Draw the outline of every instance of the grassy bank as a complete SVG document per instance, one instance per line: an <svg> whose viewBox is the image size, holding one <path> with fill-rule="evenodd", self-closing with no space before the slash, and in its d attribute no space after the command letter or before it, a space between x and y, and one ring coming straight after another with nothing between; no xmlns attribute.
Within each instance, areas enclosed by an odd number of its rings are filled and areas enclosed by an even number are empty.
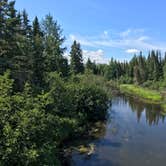
<svg viewBox="0 0 166 166"><path fill-rule="evenodd" d="M162 104L162 96L159 92L143 88L135 85L127 84L124 84L120 85L120 91L133 96L138 97L138 98L147 102L159 104Z"/></svg>
<svg viewBox="0 0 166 166"><path fill-rule="evenodd" d="M163 112L165 116L166 114L166 103L165 99L166 100L164 96L159 92L154 90L148 90L150 89L140 87L135 85L129 84L124 84L120 85L120 91L126 94L128 94L139 99L140 100L144 101L148 103L156 104L160 104L163 109Z"/></svg>

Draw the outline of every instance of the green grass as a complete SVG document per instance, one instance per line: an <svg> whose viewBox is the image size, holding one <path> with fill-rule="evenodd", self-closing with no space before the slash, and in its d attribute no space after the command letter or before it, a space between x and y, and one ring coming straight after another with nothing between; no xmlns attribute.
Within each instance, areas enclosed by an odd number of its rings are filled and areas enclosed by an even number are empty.
<svg viewBox="0 0 166 166"><path fill-rule="evenodd" d="M162 102L162 97L160 93L159 92L147 89L134 85L128 84L124 84L120 85L120 90L123 92L139 98L143 100L145 100L152 103L161 104Z"/></svg>

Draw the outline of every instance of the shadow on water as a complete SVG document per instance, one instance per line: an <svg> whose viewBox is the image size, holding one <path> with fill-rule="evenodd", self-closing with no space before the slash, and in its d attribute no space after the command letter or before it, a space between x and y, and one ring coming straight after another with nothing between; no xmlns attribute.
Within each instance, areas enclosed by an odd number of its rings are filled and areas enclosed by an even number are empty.
<svg viewBox="0 0 166 166"><path fill-rule="evenodd" d="M94 144L95 148L95 153L89 156L85 154L81 154L75 151L72 152L71 156L71 160L70 164L73 166L126 166L130 165L137 166L143 165L148 166L165 165L166 161L165 155L166 153L166 145L165 143L166 137L165 130L166 132L165 116L161 115L162 110L160 106L152 104L147 104L129 97L123 96L115 96L112 101L110 108L108 109L109 117L107 121L100 129L96 135L95 139L86 140L89 144ZM80 139L79 142L84 143L84 140Z"/></svg>

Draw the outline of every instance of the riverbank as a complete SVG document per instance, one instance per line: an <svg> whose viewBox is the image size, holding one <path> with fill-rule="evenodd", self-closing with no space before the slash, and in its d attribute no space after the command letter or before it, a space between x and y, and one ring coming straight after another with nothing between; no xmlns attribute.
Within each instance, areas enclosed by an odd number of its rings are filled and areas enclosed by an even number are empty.
<svg viewBox="0 0 166 166"><path fill-rule="evenodd" d="M136 85L128 84L123 84L121 85L120 86L120 91L123 93L133 96L134 98L138 98L140 100L144 101L148 103L156 104L160 104L164 110L165 111L166 111L165 96L161 95L163 94L157 91L153 90L151 90L146 88L140 87Z"/></svg>

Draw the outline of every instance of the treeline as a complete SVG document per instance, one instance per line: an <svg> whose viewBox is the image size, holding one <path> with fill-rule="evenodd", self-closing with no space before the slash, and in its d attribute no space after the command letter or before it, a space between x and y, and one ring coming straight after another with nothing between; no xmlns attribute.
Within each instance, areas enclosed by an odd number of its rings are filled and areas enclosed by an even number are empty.
<svg viewBox="0 0 166 166"><path fill-rule="evenodd" d="M139 55L135 55L129 62L120 62L112 58L109 64L108 65L104 64L97 65L89 60L88 60L87 64L87 68L88 68L92 70L94 74L101 75L105 76L108 80L117 80L121 83L134 83L139 85L143 85L148 87L150 86L153 88L158 88L161 86L166 86L166 53L165 56L162 56L160 51L151 50L146 58L142 53L141 51Z"/></svg>
<svg viewBox="0 0 166 166"><path fill-rule="evenodd" d="M63 57L65 49L63 45L65 38L62 34L61 28L51 15L47 15L40 23L36 16L31 25L26 11L18 12L15 8L15 1L1 0L0 3L0 165L4 166L9 165L61 165L63 161L60 159L61 149L65 140L69 140L81 135L86 132L92 123L106 118L107 103L108 98L103 87L98 86L104 84L104 80L91 74L83 74L85 70L82 57L82 51L79 44L75 40L72 46L70 54L71 60L69 66L67 59Z"/></svg>
<svg viewBox="0 0 166 166"><path fill-rule="evenodd" d="M67 59L63 57L64 52L66 48L62 46L65 38L62 34L62 30L60 26L56 21L54 21L52 15L47 15L40 23L36 16L34 20L31 25L27 14L25 10L22 12L17 12L14 7L15 3L14 1L9 2L5 0L0 1L0 37L0 73L2 74L8 69L10 69L12 78L15 80L16 90L22 90L22 89L26 81L36 86L44 86L44 78L47 73L56 71L61 74L62 77L66 77L74 73L74 74L83 73L84 67L82 57L82 51L79 44L75 40L72 46L70 55L71 57L71 62L70 69Z"/></svg>

